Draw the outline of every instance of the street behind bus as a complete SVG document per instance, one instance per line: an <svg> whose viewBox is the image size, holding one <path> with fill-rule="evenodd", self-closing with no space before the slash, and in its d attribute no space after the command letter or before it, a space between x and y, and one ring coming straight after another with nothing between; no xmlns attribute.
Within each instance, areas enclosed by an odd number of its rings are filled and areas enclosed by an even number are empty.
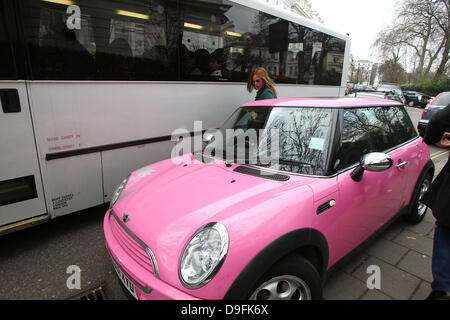
<svg viewBox="0 0 450 320"><path fill-rule="evenodd" d="M0 237L0 299L81 299L86 297L93 298L92 292L96 291L96 298L105 299L126 299L105 247L102 225L107 206L100 206L55 219L38 226ZM431 274L431 258L433 241L434 219L429 210L424 220L419 225L410 225L399 219L365 248L344 264L327 281L324 287L324 298L329 300L344 299L420 300L425 298L430 292ZM435 177L440 171L448 159L448 151L430 145L429 150L436 167ZM367 287L368 266L380 266L381 276L381 289L371 290ZM406 107L415 126L422 115L422 109ZM77 267L80 271L80 288L74 288L71 276Z"/></svg>

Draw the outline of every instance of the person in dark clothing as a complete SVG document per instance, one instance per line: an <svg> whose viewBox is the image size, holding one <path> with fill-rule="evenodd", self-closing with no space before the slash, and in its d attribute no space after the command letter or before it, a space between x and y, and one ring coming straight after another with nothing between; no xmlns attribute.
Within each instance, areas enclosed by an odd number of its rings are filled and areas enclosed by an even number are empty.
<svg viewBox="0 0 450 320"><path fill-rule="evenodd" d="M436 220L436 224L433 249L432 262L432 267L433 281L431 285L432 291L426 300L450 300L450 196L450 173L449 160L445 165L430 187L420 200L431 209ZM446 148L450 148L450 104L433 116L428 125L424 137L424 141L430 145L434 144L439 147Z"/></svg>
<svg viewBox="0 0 450 320"><path fill-rule="evenodd" d="M274 86L273 80L269 77L268 72L264 68L260 67L253 70L248 79L247 86L248 92L252 92L254 88L257 90L257 94L255 100L270 99L277 98L277 92Z"/></svg>

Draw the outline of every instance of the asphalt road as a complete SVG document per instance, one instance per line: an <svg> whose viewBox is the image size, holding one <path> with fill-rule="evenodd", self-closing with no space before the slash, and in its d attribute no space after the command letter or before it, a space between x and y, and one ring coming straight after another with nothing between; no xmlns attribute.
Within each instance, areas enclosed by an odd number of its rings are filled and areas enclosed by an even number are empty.
<svg viewBox="0 0 450 320"><path fill-rule="evenodd" d="M108 207L102 206L55 219L42 225L0 237L0 299L77 299L101 286L104 299L122 299L126 298L120 287L119 283L106 251L102 228L103 217ZM443 150L431 145L430 153L439 172L447 160L448 154L442 154ZM68 289L67 282L73 274L71 266L76 266L80 268L80 289ZM418 121L423 109L412 108L406 107L415 125Z"/></svg>

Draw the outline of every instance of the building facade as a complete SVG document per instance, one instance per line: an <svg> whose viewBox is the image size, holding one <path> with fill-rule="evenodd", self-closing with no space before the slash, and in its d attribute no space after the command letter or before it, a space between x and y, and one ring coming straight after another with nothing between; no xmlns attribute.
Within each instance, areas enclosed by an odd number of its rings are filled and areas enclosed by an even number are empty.
<svg viewBox="0 0 450 320"><path fill-rule="evenodd" d="M284 10L288 10L310 19L314 19L314 15L307 0L259 0L265 2L270 5L273 6L284 9Z"/></svg>

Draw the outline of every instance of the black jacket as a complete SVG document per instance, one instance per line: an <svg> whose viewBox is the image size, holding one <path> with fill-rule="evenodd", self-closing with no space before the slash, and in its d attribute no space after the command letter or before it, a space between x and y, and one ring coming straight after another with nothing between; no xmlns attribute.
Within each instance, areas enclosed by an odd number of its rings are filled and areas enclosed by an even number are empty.
<svg viewBox="0 0 450 320"><path fill-rule="evenodd" d="M438 223L450 228L450 173L449 160L447 162L426 193L422 197L421 202L431 208ZM425 132L424 139L425 142L430 145L439 142L444 132L450 132L450 105L436 113L430 121Z"/></svg>

